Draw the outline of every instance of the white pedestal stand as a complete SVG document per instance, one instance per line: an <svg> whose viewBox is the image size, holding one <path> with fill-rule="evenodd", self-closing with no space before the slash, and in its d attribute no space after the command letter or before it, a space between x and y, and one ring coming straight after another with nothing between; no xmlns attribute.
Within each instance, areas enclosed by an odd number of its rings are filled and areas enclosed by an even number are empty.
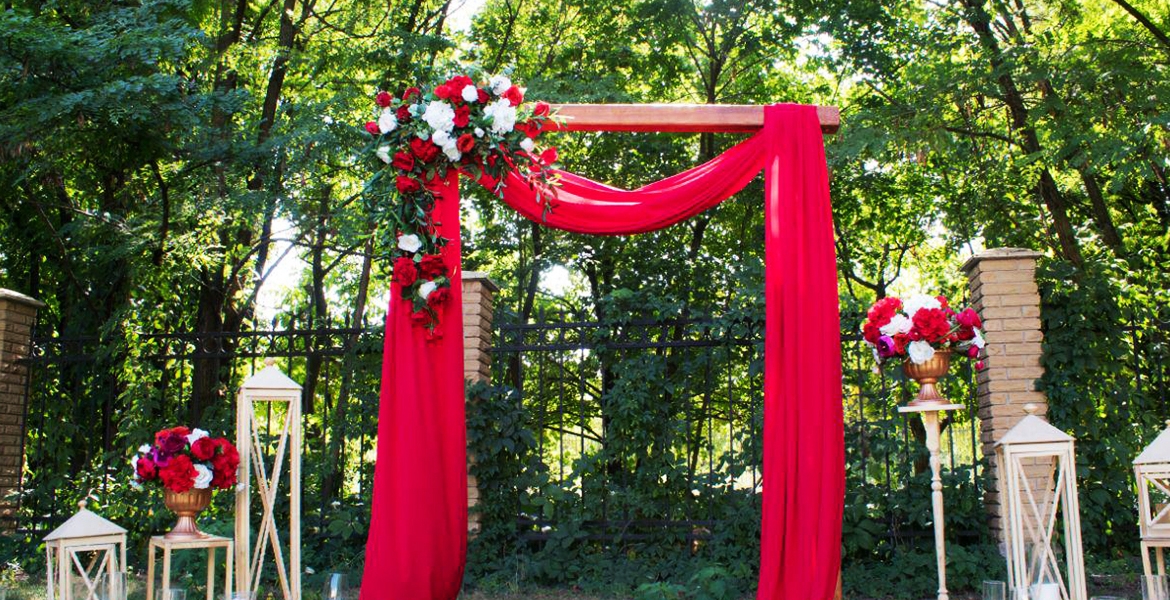
<svg viewBox="0 0 1170 600"><path fill-rule="evenodd" d="M939 454L941 433L939 415L946 411L963 409L965 405L957 404L924 404L926 405L899 407L899 413L918 413L922 419L926 437L926 444L930 457L930 466L932 473L932 497L934 529L939 587L938 592L938 600L950 600L946 585L945 523L944 516L943 489L940 476L941 466Z"/></svg>

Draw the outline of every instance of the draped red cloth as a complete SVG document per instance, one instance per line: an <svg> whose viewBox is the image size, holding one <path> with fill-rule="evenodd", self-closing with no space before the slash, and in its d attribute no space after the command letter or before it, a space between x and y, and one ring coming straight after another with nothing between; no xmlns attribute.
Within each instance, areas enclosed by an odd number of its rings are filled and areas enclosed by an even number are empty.
<svg viewBox="0 0 1170 600"><path fill-rule="evenodd" d="M763 514L758 598L762 600L826 600L833 597L839 566L844 487L844 455L839 313L831 210L822 135L815 107L798 105L766 106L764 130L706 164L631 192L563 172L552 211L547 214L524 179L515 173L506 180L503 201L533 221L569 231L605 235L633 234L661 229L702 212L738 192L762 170L765 174L765 299L766 303ZM452 240L443 253L455 273L452 299L442 314L441 339L427 342L425 329L412 326L395 284L388 314L373 509L362 589L362 600L453 600L458 595L465 560L467 508L461 312L458 269L459 259L458 189L453 177L436 188L440 234Z"/></svg>

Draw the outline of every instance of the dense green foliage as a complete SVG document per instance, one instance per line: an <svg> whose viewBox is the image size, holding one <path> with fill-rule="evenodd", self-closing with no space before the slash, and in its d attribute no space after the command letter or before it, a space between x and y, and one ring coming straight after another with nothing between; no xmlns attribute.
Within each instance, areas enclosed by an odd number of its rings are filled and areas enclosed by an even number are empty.
<svg viewBox="0 0 1170 600"><path fill-rule="evenodd" d="M1078 436L1087 548L1105 557L1133 550L1131 458L1169 414L1165 380L1170 230L1170 6L1157 0L788 0L487 1L465 27L452 27L459 2L318 0L6 0L0 7L0 284L45 300L37 332L47 336L94 335L93 362L37 375L34 405L54 427L31 429L29 473L37 514L92 492L114 517L157 529L166 519L124 486L124 460L147 432L176 419L230 429L231 394L248 365L224 360L150 359L149 333L172 331L230 335L276 325L302 327L377 322L388 270L373 214L358 196L365 174L353 157L373 91L433 79L473 60L489 72L511 67L532 99L577 102L823 103L841 106L845 125L829 144L843 309L852 314L876 297L923 285L962 298L961 258L980 247L1019 246L1044 251L1045 388L1054 422ZM464 222L466 267L489 272L502 286L498 312L525 323L548 309L599 322L712 314L731 320L759 315L763 211L758 183L729 203L660 233L613 239L564 234L523 221L482 191L468 190ZM616 549L573 542L573 526L597 509L552 479L532 417L547 401L536 395L517 406L506 387L477 398L469 414L473 445L494 458L477 463L482 478L510 487L485 492L485 530L473 543L473 579L487 586L514 582L650 584L645 597L682 591L714 597L750 587L754 520L750 494L724 493L710 505L731 524L698 554L678 553L679 541L615 558ZM376 357L351 358L377 343L357 336L341 345L346 361L297 360L290 370L307 385L307 427L327 443L313 449L309 487L317 530L307 552L319 565L359 565L366 459L354 436L371 435ZM879 558L882 566L847 569L847 586L874 594L914 594L930 588L919 576L923 554L884 541L889 527L923 526L926 500L912 472L901 474L895 496L859 484L885 474L873 458L897 426L880 418L897 392L851 410L850 480L845 552L850 563ZM571 469L617 469L643 477L633 492L652 495L659 477L679 473L667 438L672 421L646 418L658 398L639 384L648 373L687 366L683 355L645 358L591 357L613 427L611 453ZM567 168L619 185L637 186L710 158L739 138L727 135L564 134L555 139ZM523 510L570 514L550 543L519 549L515 535L491 526ZM978 490L962 488L947 500L956 531L981 529ZM989 553L975 544L954 554L955 585L976 582ZM702 401L697 378L655 380L684 407ZM758 368L732 354L734 386L748 391ZM502 364L498 384L514 387L524 379L515 365ZM273 278L296 260L290 285L274 294ZM861 375L846 392L875 392L874 381ZM661 581L637 581L634 574L653 569ZM739 467L754 461L745 443Z"/></svg>

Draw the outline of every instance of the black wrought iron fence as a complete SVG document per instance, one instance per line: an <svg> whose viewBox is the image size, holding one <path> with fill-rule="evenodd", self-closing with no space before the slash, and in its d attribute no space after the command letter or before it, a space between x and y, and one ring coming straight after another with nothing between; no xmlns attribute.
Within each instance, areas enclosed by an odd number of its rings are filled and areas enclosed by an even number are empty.
<svg viewBox="0 0 1170 600"><path fill-rule="evenodd" d="M762 451L763 321L748 319L704 318L600 323L560 314L543 314L531 323L498 323L496 344L493 348L493 381L516 388L536 430L536 452L546 483L521 491L519 525L523 539L544 540L556 537L566 522L585 529L585 539L634 541L659 535L691 543L715 537L730 513L752 505L761 487ZM899 543L930 535L927 522L915 512L927 506L929 491L920 425L895 411L909 396L912 385L875 370L871 352L853 329L859 319L843 318L844 396L846 419L849 502L846 519L871 530L867 533ZM942 442L950 484L977 501L980 495L981 462L974 380L969 364L958 364L957 373L943 384L950 398L969 407L948 417ZM959 533L978 538L982 523L968 522L957 528Z"/></svg>
<svg viewBox="0 0 1170 600"><path fill-rule="evenodd" d="M29 364L25 450L25 474L19 499L18 521L21 529L34 535L68 517L78 498L90 494L112 510L125 510L127 521L144 517L134 508L149 504L128 499L132 449L152 439L152 432L165 425L189 423L191 393L196 366L214 364L216 400L201 410L198 426L234 438L234 394L238 386L270 357L295 380L304 383L306 507L321 516L336 502L360 502L367 498L372 476L382 341L381 328L334 326L309 328L294 324L235 334L148 333L125 332L72 338L34 337Z"/></svg>
<svg viewBox="0 0 1170 600"><path fill-rule="evenodd" d="M763 321L721 317L642 321L595 322L549 313L530 323L499 323L493 352L494 381L516 388L535 429L543 484L526 490L518 518L522 539L544 541L569 522L585 527L584 538L652 541L663 537L692 544L718 537L733 513L758 511L762 455ZM146 503L131 499L129 455L162 424L185 422L197 363L211 361L218 365L218 400L205 407L199 425L230 435L234 428L234 389L270 357L305 387L305 491L309 545L336 539L334 523L352 522L352 535L360 537L372 479L382 336L380 328L335 326L307 328L294 324L238 334L133 333L65 339L36 337L30 359L25 476L18 514L21 528L31 535L63 520L79 497L95 493L124 522L141 522L144 530L163 525ZM919 431L893 409L912 391L903 382L873 370L871 356L847 317L842 335L850 508L845 525L859 527L856 533L903 541L930 534L923 520L929 498ZM952 415L942 441L950 479L977 499L980 476L973 380L965 366L943 389L971 410Z"/></svg>

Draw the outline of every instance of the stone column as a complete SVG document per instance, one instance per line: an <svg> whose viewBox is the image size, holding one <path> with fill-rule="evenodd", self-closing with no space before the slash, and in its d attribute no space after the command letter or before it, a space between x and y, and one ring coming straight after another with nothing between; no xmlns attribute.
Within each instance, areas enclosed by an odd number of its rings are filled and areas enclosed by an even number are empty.
<svg viewBox="0 0 1170 600"><path fill-rule="evenodd" d="M5 289L0 289L0 529L13 517L16 504L8 499L8 495L20 489L23 464L25 406L28 377L28 366L22 361L30 352L32 330L38 310L45 304L25 295Z"/></svg>
<svg viewBox="0 0 1170 600"><path fill-rule="evenodd" d="M464 377L469 382L490 382L490 349L492 334L493 300L499 288L485 273L464 271L462 275L463 296L462 300L464 336ZM475 478L469 474L468 483L468 504L471 508L478 503L479 493ZM473 511L469 516L468 531L479 531L478 514ZM469 461L474 461L474 457L469 455Z"/></svg>
<svg viewBox="0 0 1170 600"><path fill-rule="evenodd" d="M1040 318L1040 297L1035 278L1036 261L1042 254L1030 250L1014 248L999 248L982 252L969 259L962 268L968 274L971 303L983 318L986 346L985 368L977 374L978 411L985 468L991 477L984 497L990 526L997 539L1001 534L1001 509L1000 486L995 465L995 442L1026 416L1025 404L1038 405L1037 416L1045 416L1048 403L1043 392L1037 391L1035 381L1043 376L1041 361L1043 337ZM1044 465L1036 465L1035 482L1044 485L1047 470Z"/></svg>

